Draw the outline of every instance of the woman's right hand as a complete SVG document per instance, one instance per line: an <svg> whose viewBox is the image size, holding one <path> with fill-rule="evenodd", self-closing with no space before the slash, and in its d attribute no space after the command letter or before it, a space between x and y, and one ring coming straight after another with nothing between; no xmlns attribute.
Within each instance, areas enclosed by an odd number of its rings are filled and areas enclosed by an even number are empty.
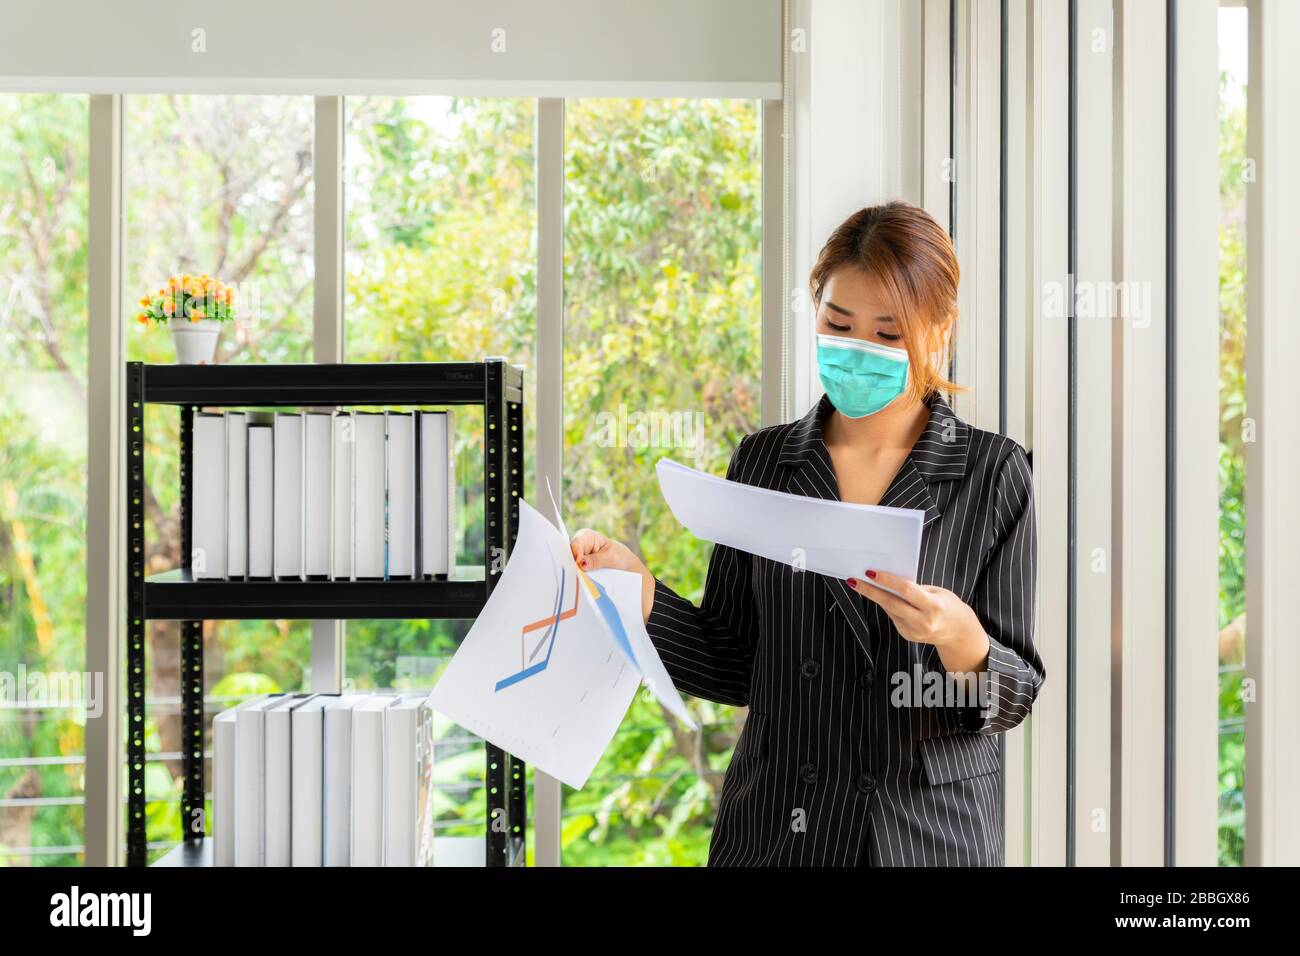
<svg viewBox="0 0 1300 956"><path fill-rule="evenodd" d="M642 577L642 604L643 620L648 621L654 600L655 579L645 565L629 547L593 530L584 528L575 533L571 541L571 549L575 560L584 571L606 568L635 572Z"/></svg>

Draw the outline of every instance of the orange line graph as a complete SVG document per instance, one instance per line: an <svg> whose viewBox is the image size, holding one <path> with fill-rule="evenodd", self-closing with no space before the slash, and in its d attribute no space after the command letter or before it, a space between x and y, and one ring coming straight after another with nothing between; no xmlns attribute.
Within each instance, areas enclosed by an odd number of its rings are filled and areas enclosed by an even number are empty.
<svg viewBox="0 0 1300 956"><path fill-rule="evenodd" d="M560 621L574 617L577 613L579 601L579 582L575 577L575 595L573 607L558 614L553 614L548 617L526 625L521 630L521 639L520 644L521 654L520 663L521 669L526 666L525 653L525 637L528 633L554 624L558 625Z"/></svg>

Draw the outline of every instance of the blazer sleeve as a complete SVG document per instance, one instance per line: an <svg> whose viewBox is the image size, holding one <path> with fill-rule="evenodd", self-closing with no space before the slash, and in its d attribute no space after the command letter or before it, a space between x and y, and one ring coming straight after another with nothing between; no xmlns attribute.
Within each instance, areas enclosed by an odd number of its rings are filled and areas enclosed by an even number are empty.
<svg viewBox="0 0 1300 956"><path fill-rule="evenodd" d="M748 706L755 650L756 610L751 581L751 555L717 543L711 552L701 604L697 607L656 577L653 607L646 623L647 632L677 688L700 698L724 704ZM737 480L748 435L734 452L725 477Z"/></svg>
<svg viewBox="0 0 1300 956"><path fill-rule="evenodd" d="M992 540L985 568L976 589L973 607L989 638L986 697L980 696L980 706L964 708L963 723L968 731L984 734L998 734L1014 728L1026 718L1047 674L1033 643L1036 578L1036 542L1032 476L1025 452L1017 445L1002 464L995 485L991 530Z"/></svg>

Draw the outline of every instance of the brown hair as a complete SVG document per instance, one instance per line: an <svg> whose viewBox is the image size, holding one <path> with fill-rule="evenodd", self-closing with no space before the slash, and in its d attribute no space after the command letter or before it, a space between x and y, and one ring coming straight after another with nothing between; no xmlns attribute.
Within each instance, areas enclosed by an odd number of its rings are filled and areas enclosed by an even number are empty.
<svg viewBox="0 0 1300 956"><path fill-rule="evenodd" d="M938 372L930 357L945 350L945 332L952 331L947 340L948 351L954 350L959 267L949 235L926 211L909 203L897 201L865 208L849 216L828 238L809 276L809 288L815 308L820 306L822 293L832 273L844 267L856 268L878 281L910 357L909 389L918 400L939 389L952 393L961 388Z"/></svg>

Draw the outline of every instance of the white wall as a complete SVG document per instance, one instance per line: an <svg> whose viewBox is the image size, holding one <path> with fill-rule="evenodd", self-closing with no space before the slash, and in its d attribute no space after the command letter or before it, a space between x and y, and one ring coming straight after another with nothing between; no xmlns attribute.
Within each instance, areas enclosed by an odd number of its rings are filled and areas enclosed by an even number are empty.
<svg viewBox="0 0 1300 956"><path fill-rule="evenodd" d="M781 0L496 0L490 3L446 0L225 0L219 4L188 0L5 0L0 40L0 91L57 90L80 92L420 93L547 96L614 95L688 95L780 98Z"/></svg>
<svg viewBox="0 0 1300 956"><path fill-rule="evenodd" d="M803 30L801 51L791 53L790 83L794 114L794 145L791 158L792 221L788 224L791 240L788 300L793 371L791 417L801 416L822 393L816 367L811 309L805 293L809 271L827 237L849 214L866 206L899 198L921 202L921 5L907 0L793 0L792 30Z"/></svg>

